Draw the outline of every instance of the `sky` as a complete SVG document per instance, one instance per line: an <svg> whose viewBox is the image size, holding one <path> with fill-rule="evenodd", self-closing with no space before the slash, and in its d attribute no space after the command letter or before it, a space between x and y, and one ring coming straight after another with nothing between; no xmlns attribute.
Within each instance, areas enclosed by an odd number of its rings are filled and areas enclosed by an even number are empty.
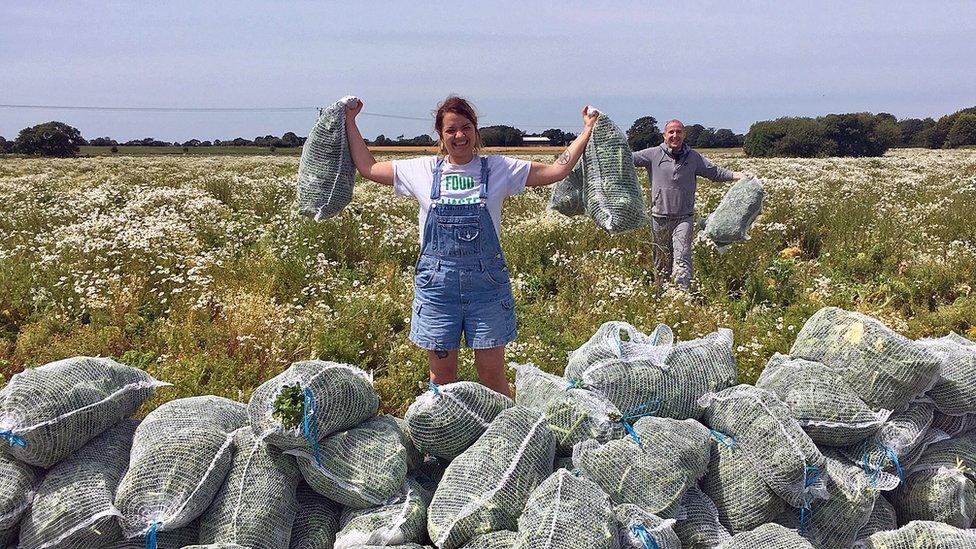
<svg viewBox="0 0 976 549"><path fill-rule="evenodd" d="M471 99L483 125L508 124L532 133L552 127L579 130L583 105L594 104L625 129L641 115L745 132L753 122L785 116L812 116L843 112L889 112L899 118L939 116L976 104L976 2L829 1L729 2L540 2L512 1L452 2L207 2L170 0L166 2L2 2L0 10L0 104L119 107L245 108L310 107L296 112L124 112L0 108L0 135L12 140L23 127L56 119L78 127L86 138L109 136L120 141L150 137L167 141L307 133L314 122L317 108L352 93L366 103L359 124L364 135L411 136L432 132L432 110L450 93Z"/></svg>

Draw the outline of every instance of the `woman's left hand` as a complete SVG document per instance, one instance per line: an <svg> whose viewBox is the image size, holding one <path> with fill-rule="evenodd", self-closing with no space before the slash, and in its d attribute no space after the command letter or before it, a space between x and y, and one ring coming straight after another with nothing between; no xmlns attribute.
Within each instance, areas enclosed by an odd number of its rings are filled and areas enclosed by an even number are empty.
<svg viewBox="0 0 976 549"><path fill-rule="evenodd" d="M599 114L599 112L594 109L590 110L589 106L584 106L581 112L583 118L584 124L584 128L592 129L596 122Z"/></svg>

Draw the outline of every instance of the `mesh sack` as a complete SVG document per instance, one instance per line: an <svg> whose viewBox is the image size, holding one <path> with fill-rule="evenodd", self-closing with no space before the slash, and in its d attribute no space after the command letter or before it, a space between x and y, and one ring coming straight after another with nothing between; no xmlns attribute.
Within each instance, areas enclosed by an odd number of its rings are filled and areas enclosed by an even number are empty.
<svg viewBox="0 0 976 549"><path fill-rule="evenodd" d="M185 549L251 549L251 548L233 543L219 542L221 543L199 544L191 545L184 548Z"/></svg>
<svg viewBox="0 0 976 549"><path fill-rule="evenodd" d="M265 437L268 444L283 449L308 448L313 451L317 442L328 435L354 426L377 414L379 401L369 374L354 366L318 360L294 362L286 371L257 387L247 408L252 428L259 437Z"/></svg>
<svg viewBox="0 0 976 549"><path fill-rule="evenodd" d="M600 113L580 161L585 182L583 192L585 212L603 229L612 234L616 234L640 228L648 223L642 187L634 166L633 155L624 133L605 115Z"/></svg>
<svg viewBox="0 0 976 549"><path fill-rule="evenodd" d="M511 549L514 544L516 536L516 532L505 530L486 533L476 536L463 546L463 549Z"/></svg>
<svg viewBox="0 0 976 549"><path fill-rule="evenodd" d="M556 438L558 455L571 455L573 446L577 443L589 439L594 439L603 442L623 436L624 428L620 422L622 415L613 404L599 393L571 387L563 377L544 372L532 364L514 365L516 373L516 403L540 411L545 415L546 421Z"/></svg>
<svg viewBox="0 0 976 549"><path fill-rule="evenodd" d="M705 421L711 428L732 438L745 459L750 462L770 489L789 504L800 509L812 499L826 497L826 491L821 477L825 464L825 458L792 416L788 407L771 392L747 385L738 385L719 392L705 395L698 402L706 408Z"/></svg>
<svg viewBox="0 0 976 549"><path fill-rule="evenodd" d="M474 443L486 430L500 412L515 405L511 399L478 383L467 380L438 386L433 385L430 390L422 394L410 405L405 416L411 438L419 451L447 459L454 459Z"/></svg>
<svg viewBox="0 0 976 549"><path fill-rule="evenodd" d="M221 397L204 396L179 399L165 403L146 416L135 431L128 470L119 485L115 498L115 505L122 514L121 523L126 538L174 530L188 525L205 511L220 488L232 465L234 454L233 433L248 422L245 405Z"/></svg>
<svg viewBox="0 0 976 549"><path fill-rule="evenodd" d="M649 548L666 549L682 549L682 541L674 530L676 519L663 519L645 511L638 506L631 504L625 504L614 507L614 514L618 528L618 540L620 549L645 549Z"/></svg>
<svg viewBox="0 0 976 549"><path fill-rule="evenodd" d="M813 546L796 531L774 523L767 523L747 532L738 533L718 546L722 549L813 549Z"/></svg>
<svg viewBox="0 0 976 549"><path fill-rule="evenodd" d="M197 546L198 540L198 520L185 527L170 531L158 532L152 540L148 540L142 535L116 543L105 546L99 546L108 549L181 549ZM233 543L229 546L233 549Z"/></svg>
<svg viewBox="0 0 976 549"><path fill-rule="evenodd" d="M584 477L575 475L564 469L560 469L547 478L532 492L518 521L518 531L513 547L521 549L594 548L616 549L618 533L612 507L609 498L599 485Z"/></svg>
<svg viewBox="0 0 976 549"><path fill-rule="evenodd" d="M550 475L555 452L555 440L541 413L521 406L515 406L500 413L481 437L467 450L449 464L434 495L428 511L428 531L435 544L442 549L452 549L460 546L476 535L498 530L516 530L518 519L532 490Z"/></svg>
<svg viewBox="0 0 976 549"><path fill-rule="evenodd" d="M41 481L41 472L30 466L0 452L0 543L0 547L4 547L6 543L12 543L17 536L18 525L34 498L35 491Z"/></svg>
<svg viewBox="0 0 976 549"><path fill-rule="evenodd" d="M321 441L319 458L305 450L292 450L287 453L295 456L300 471L306 482L316 491L334 501L353 508L365 508L382 505L401 488L406 478L408 469L412 462L412 454L404 445L402 433L396 420L390 416L377 416L355 427L329 436Z"/></svg>
<svg viewBox="0 0 976 549"><path fill-rule="evenodd" d="M298 509L296 492L299 481L299 473L292 459L257 437L249 426L245 426L234 433L235 453L232 466L224 483L200 521L200 541L204 543L237 543L251 547L288 549L293 525Z"/></svg>
<svg viewBox="0 0 976 549"><path fill-rule="evenodd" d="M608 360L618 360L626 362L632 362L641 360L662 362L663 358L673 341L673 334L667 325L659 324L651 334L645 334L629 323L621 321L609 321L602 324L592 336L578 348L569 354L565 377L572 380L580 380L585 372L594 366Z"/></svg>
<svg viewBox="0 0 976 549"><path fill-rule="evenodd" d="M976 530L968 529L962 529L938 522L920 520L911 522L897 530L878 532L870 536L866 541L865 549L976 549Z"/></svg>
<svg viewBox="0 0 976 549"><path fill-rule="evenodd" d="M859 443L839 448L840 452L848 459L860 465L869 474L882 471L904 477L904 473L917 461L921 454L930 444L948 437L939 431L933 431L929 428L933 420L934 403L923 400L917 400L912 402L906 410L892 415L873 436Z"/></svg>
<svg viewBox="0 0 976 549"><path fill-rule="evenodd" d="M976 436L971 435L959 438L944 440L933 444L925 450L903 484L896 492L892 501L898 513L899 523L905 524L913 520L932 520L946 523L961 528L969 528L976 516L976 452Z"/></svg>
<svg viewBox="0 0 976 549"><path fill-rule="evenodd" d="M770 489L752 464L731 438L716 431L712 445L711 458L707 473L702 481L702 487L710 502L716 509L718 521L729 532L733 534L751 530L772 520L784 512L788 505Z"/></svg>
<svg viewBox="0 0 976 549"><path fill-rule="evenodd" d="M333 549L339 527L341 506L314 491L305 482L300 482L296 491L296 496L298 503L298 511L291 532L290 549Z"/></svg>
<svg viewBox="0 0 976 549"><path fill-rule="evenodd" d="M411 470L408 474L408 479L412 479L429 492L433 493L436 489L443 475L448 463L446 460L428 454L423 456L422 460L417 467Z"/></svg>
<svg viewBox="0 0 976 549"><path fill-rule="evenodd" d="M129 464L129 456L137 421L125 420L93 439L79 451L58 463L45 475L32 504L21 524L19 544L22 548L43 549L51 547L84 549L121 542L123 538L118 519L119 513L113 504L116 489Z"/></svg>
<svg viewBox="0 0 976 549"><path fill-rule="evenodd" d="M865 540L876 532L888 531L897 529L898 527L896 510L886 497L879 495L876 500L873 510L868 520L858 533L857 540Z"/></svg>
<svg viewBox="0 0 976 549"><path fill-rule="evenodd" d="M341 528L336 537L334 549L352 549L367 545L387 546L420 541L426 536L427 509L430 503L431 495L428 491L415 482L409 480L384 505L368 509L347 509L342 513Z"/></svg>
<svg viewBox="0 0 976 549"><path fill-rule="evenodd" d="M351 201L354 187L355 169L350 153L345 125L345 107L347 103L358 101L353 97L345 97L323 110L310 131L302 150L299 166L297 188L297 206L300 213L317 221L331 217L337 214Z"/></svg>
<svg viewBox="0 0 976 549"><path fill-rule="evenodd" d="M952 416L935 411L930 429L943 432L950 437L954 437L966 434L976 430L976 413L970 413Z"/></svg>
<svg viewBox="0 0 976 549"><path fill-rule="evenodd" d="M939 370L939 360L935 355L920 345L891 330L875 319L860 313L847 311L833 307L825 307L810 317L801 329L790 351L790 356L820 362L839 372L853 390L873 410L902 410L915 397L930 388L937 378Z"/></svg>
<svg viewBox="0 0 976 549"><path fill-rule="evenodd" d="M54 362L15 374L0 392L0 437L8 442L5 451L20 461L41 467L48 468L82 447L90 440L121 420L132 415L151 394L155 388L168 385L154 379L144 371L126 366L107 358L75 357Z"/></svg>
<svg viewBox="0 0 976 549"><path fill-rule="evenodd" d="M709 459L709 431L695 420L677 420L669 418L644 417L627 429L630 436L602 444L594 440L585 441L574 448L574 461L583 472L599 484L616 504L632 503L638 505L648 512L667 518L673 518L682 496L705 473Z"/></svg>
<svg viewBox="0 0 976 549"><path fill-rule="evenodd" d="M567 177L554 185L550 201L549 208L562 214L568 216L576 216L585 213L583 194L585 179L583 173L583 164L581 159Z"/></svg>
<svg viewBox="0 0 976 549"><path fill-rule="evenodd" d="M674 530L680 539L683 547L687 549L703 549L714 548L731 537L730 533L719 521L717 508L710 498L697 486L693 485L686 493L680 504L686 517L675 524Z"/></svg>
<svg viewBox="0 0 976 549"><path fill-rule="evenodd" d="M799 424L815 443L836 446L854 444L874 434L891 414L891 410L872 411L848 385L840 374L821 363L800 359L793 359L788 356L777 353L771 357L757 382L756 386L773 392L786 404Z"/></svg>
<svg viewBox="0 0 976 549"><path fill-rule="evenodd" d="M715 211L707 217L703 234L719 246L724 246L749 239L748 232L761 212L763 200L765 194L761 181L755 177L744 177L738 181L725 193Z"/></svg>
<svg viewBox="0 0 976 549"><path fill-rule="evenodd" d="M926 395L934 401L939 411L946 414L958 415L976 412L976 343L954 333L939 339L922 339L918 343L935 354L940 360L939 379Z"/></svg>

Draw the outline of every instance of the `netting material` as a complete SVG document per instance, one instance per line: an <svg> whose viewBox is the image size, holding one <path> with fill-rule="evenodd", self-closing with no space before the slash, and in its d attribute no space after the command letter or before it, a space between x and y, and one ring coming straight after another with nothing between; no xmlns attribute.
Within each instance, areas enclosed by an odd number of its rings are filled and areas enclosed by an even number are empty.
<svg viewBox="0 0 976 549"><path fill-rule="evenodd" d="M26 549L44 549L51 547L82 549L121 542L123 537L118 520L118 513L113 504L116 489L129 464L129 456L137 421L124 420L92 440L80 450L54 466L45 476L37 491L34 501L22 522L20 532L20 546Z"/></svg>
<svg viewBox="0 0 976 549"><path fill-rule="evenodd" d="M473 538L463 546L463 549L512 549L515 540L516 534L514 531L502 530L479 535Z"/></svg>
<svg viewBox="0 0 976 549"><path fill-rule="evenodd" d="M353 549L366 545L386 546L421 541L426 536L427 510L433 495L414 481L407 481L391 499L382 506L366 509L346 509L341 516L341 529L336 536L335 549Z"/></svg>
<svg viewBox="0 0 976 549"><path fill-rule="evenodd" d="M815 443L836 446L854 444L874 434L890 416L891 410L873 411L849 386L840 373L833 370L822 363L799 359L776 353L769 360L755 386L773 392L788 406L793 416Z"/></svg>
<svg viewBox="0 0 976 549"><path fill-rule="evenodd" d="M408 439L404 436L396 419L390 416L376 416L353 428L328 436L320 442L320 460L306 450L294 450L287 452L295 456L302 476L315 491L341 504L356 508L367 508L383 504L403 486L408 471L419 457ZM410 450L405 446L404 442L410 445Z"/></svg>
<svg viewBox="0 0 976 549"><path fill-rule="evenodd" d="M54 362L15 374L0 392L0 433L9 444L4 443L5 451L20 461L41 467L48 468L77 450L90 440L121 420L132 415L157 387L169 385L154 379L144 371L126 366L107 358L75 357Z"/></svg>
<svg viewBox="0 0 976 549"><path fill-rule="evenodd" d="M159 532L156 536L156 549L183 549L195 546L198 542L198 521L194 521L188 526L171 531ZM109 545L106 549L147 549L147 539L143 536L139 536L114 544Z"/></svg>
<svg viewBox="0 0 976 549"><path fill-rule="evenodd" d="M706 219L703 234L720 247L749 239L748 232L761 212L765 193L761 181L755 177L744 177L738 181L725 193L716 209Z"/></svg>
<svg viewBox="0 0 976 549"><path fill-rule="evenodd" d="M893 530L898 529L897 516L895 509L886 497L879 495L876 500L875 505L868 520L858 533L857 540L864 540L877 532Z"/></svg>
<svg viewBox="0 0 976 549"><path fill-rule="evenodd" d="M498 413L515 405L511 399L478 383L467 381L462 381L434 387L419 396L409 407L404 418L407 423L411 439L419 451L448 459L454 459L473 444L487 429Z"/></svg>
<svg viewBox="0 0 976 549"><path fill-rule="evenodd" d="M337 215L352 199L356 171L350 154L345 125L345 105L358 100L352 97L345 97L322 111L309 133L303 147L299 165L297 187L297 206L300 213L317 221Z"/></svg>
<svg viewBox="0 0 976 549"><path fill-rule="evenodd" d="M940 360L940 380L925 394L933 399L939 411L945 414L958 415L976 412L976 343L954 333L939 339L920 339L919 344L933 352Z"/></svg>
<svg viewBox="0 0 976 549"><path fill-rule="evenodd" d="M558 455L571 455L573 446L577 443L589 439L594 439L603 442L623 436L624 428L620 422L622 415L613 404L599 393L577 388L571 388L563 377L544 372L532 364L513 365L516 372L516 403L540 411L545 415L546 421L556 438Z"/></svg>
<svg viewBox="0 0 976 549"><path fill-rule="evenodd" d="M634 166L633 155L624 133L605 115L600 112L580 161L585 182L583 192L585 212L603 229L612 234L616 234L640 228L648 223L643 191Z"/></svg>
<svg viewBox="0 0 976 549"><path fill-rule="evenodd" d="M513 547L521 549L549 549L582 547L616 549L618 534L611 504L607 494L594 482L584 477L577 476L563 468L551 475L532 492L518 521L518 531Z"/></svg>
<svg viewBox="0 0 976 549"><path fill-rule="evenodd" d="M521 406L515 406L500 413L481 437L467 450L449 464L434 495L428 513L428 531L437 546L443 549L452 549L460 546L476 535L495 530L517 530L517 521L532 490L550 474L555 452L555 440L541 413Z"/></svg>
<svg viewBox="0 0 976 549"><path fill-rule="evenodd" d="M894 531L878 532L869 537L865 544L866 549L976 549L976 530L968 529L960 529L940 522L922 521L913 521Z"/></svg>
<svg viewBox="0 0 976 549"><path fill-rule="evenodd" d="M717 519L725 529L733 534L751 530L761 525L771 521L785 511L788 505L771 490L755 468L732 439L721 433L715 433L708 470L702 482L702 488L717 512Z"/></svg>
<svg viewBox="0 0 976 549"><path fill-rule="evenodd" d="M165 403L146 416L135 432L128 470L120 483L115 499L115 505L122 514L121 520L123 531L128 539L151 531L166 532L188 525L205 511L220 488L232 464L234 455L233 433L248 422L245 405L221 397L205 396L179 399Z"/></svg>
<svg viewBox="0 0 976 549"><path fill-rule="evenodd" d="M305 482L300 482L296 492L296 496L299 506L291 534L290 549L332 549L339 529L341 506L314 491Z"/></svg>
<svg viewBox="0 0 976 549"><path fill-rule="evenodd" d="M733 438L737 449L742 449L742 456L750 462L770 489L792 506L799 508L809 503L812 498L826 497L826 491L820 475L824 470L825 458L792 416L788 407L771 392L747 385L740 385L715 393L711 393L702 397L699 402L706 408L705 421L713 429Z"/></svg>
<svg viewBox="0 0 976 549"><path fill-rule="evenodd" d="M648 512L667 518L672 518L684 493L705 473L709 459L709 431L696 421L653 417L643 417L634 424L630 436L602 444L592 439L579 444L574 451L574 461L581 470L603 488L615 504L631 503L638 505Z"/></svg>
<svg viewBox="0 0 976 549"><path fill-rule="evenodd" d="M720 545L720 549L813 549L813 546L796 531L774 523L769 523L758 527L751 531L739 533Z"/></svg>
<svg viewBox="0 0 976 549"><path fill-rule="evenodd" d="M731 538L729 531L719 522L718 511L714 503L698 486L691 486L682 499L680 504L685 516L675 524L674 530L680 539L682 546L687 549L703 549L712 548Z"/></svg>
<svg viewBox="0 0 976 549"><path fill-rule="evenodd" d="M614 516L619 527L618 532L619 548L624 549L646 549L650 547L660 549L682 549L682 541L674 530L676 519L663 519L645 511L638 506L631 504L624 504L614 507ZM582 545L568 545L565 547L585 547Z"/></svg>
<svg viewBox="0 0 976 549"><path fill-rule="evenodd" d="M562 214L568 216L575 216L585 214L583 191L584 193L585 178L583 174L583 164L581 159L566 178L558 182L554 185L550 201L549 208Z"/></svg>
<svg viewBox="0 0 976 549"><path fill-rule="evenodd" d="M976 472L976 436L969 435L960 438L944 440L933 444L925 450L903 484L896 492L892 501L898 513L899 523L904 524L913 520L934 520L962 528L969 528L976 516Z"/></svg>
<svg viewBox="0 0 976 549"><path fill-rule="evenodd" d="M41 472L0 452L0 548L17 537L18 525L33 500L35 491L41 481Z"/></svg>
<svg viewBox="0 0 976 549"><path fill-rule="evenodd" d="M373 387L371 376L357 367L328 361L311 360L294 363L282 373L259 386L252 396L247 409L255 434L266 439L267 443L284 450L306 448L313 450L316 443L328 435L354 426L377 414L379 400ZM298 412L288 416L288 426L282 422L282 409ZM286 401L287 407L282 405L280 398Z"/></svg>
<svg viewBox="0 0 976 549"><path fill-rule="evenodd" d="M901 410L915 397L930 388L937 378L940 364L938 358L922 346L891 330L875 319L860 313L847 311L833 307L825 307L810 317L801 329L790 351L790 356L821 362L840 373L848 384L872 410Z"/></svg>
<svg viewBox="0 0 976 549"><path fill-rule="evenodd" d="M976 430L976 413L970 413L959 415L948 415L935 411L931 425L931 429L941 431L952 437L962 435Z"/></svg>
<svg viewBox="0 0 976 549"><path fill-rule="evenodd" d="M245 426L234 433L235 453L232 466L223 485L200 520L200 541L204 543L236 543L251 547L288 549L293 525L298 509L296 492L299 481L299 473L292 459L257 437L249 426Z"/></svg>

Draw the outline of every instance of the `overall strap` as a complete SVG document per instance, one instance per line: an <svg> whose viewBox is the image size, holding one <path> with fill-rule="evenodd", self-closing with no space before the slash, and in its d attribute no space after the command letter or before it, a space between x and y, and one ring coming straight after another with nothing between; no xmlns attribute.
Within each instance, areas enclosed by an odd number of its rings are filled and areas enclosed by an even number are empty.
<svg viewBox="0 0 976 549"><path fill-rule="evenodd" d="M482 203L484 203L487 199L487 185L489 176L489 172L487 160L487 157L483 156L479 159L481 159L481 171L480 194L479 196Z"/></svg>
<svg viewBox="0 0 976 549"><path fill-rule="evenodd" d="M432 201L437 201L440 197L440 190L441 184L440 184L442 168L444 161L443 157L439 157L433 171L431 194L430 196Z"/></svg>

